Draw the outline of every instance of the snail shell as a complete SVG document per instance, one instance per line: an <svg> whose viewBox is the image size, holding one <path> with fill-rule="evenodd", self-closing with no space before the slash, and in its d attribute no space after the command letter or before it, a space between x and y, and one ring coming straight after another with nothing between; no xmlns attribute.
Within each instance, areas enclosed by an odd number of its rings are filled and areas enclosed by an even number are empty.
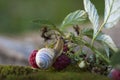
<svg viewBox="0 0 120 80"><path fill-rule="evenodd" d="M39 50L36 55L36 62L38 66L39 67L43 69L47 69L48 68L52 65L53 61L54 56L55 58L54 50L52 49L47 48L43 48Z"/></svg>
<svg viewBox="0 0 120 80"><path fill-rule="evenodd" d="M53 63L57 57L61 55L63 48L63 39L61 38L59 38L54 48L55 49L47 48L43 48L38 51L36 55L36 63L38 67L42 69L46 69L50 67Z"/></svg>

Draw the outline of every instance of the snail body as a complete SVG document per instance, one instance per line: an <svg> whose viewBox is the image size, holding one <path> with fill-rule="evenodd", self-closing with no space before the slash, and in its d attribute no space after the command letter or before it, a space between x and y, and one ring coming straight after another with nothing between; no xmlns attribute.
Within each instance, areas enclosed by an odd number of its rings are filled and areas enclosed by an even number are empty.
<svg viewBox="0 0 120 80"><path fill-rule="evenodd" d="M56 59L58 57L61 55L63 48L63 39L61 38L59 38L54 48L53 49L49 48L43 48L39 50L38 51L36 54L35 60L38 67L42 69L47 69L51 66L52 66L53 63Z"/></svg>

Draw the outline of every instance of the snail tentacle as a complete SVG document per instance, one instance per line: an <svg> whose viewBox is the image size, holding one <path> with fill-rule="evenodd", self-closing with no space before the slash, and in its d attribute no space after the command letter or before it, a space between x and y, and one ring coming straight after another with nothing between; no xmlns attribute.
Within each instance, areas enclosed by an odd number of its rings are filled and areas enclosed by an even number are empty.
<svg viewBox="0 0 120 80"><path fill-rule="evenodd" d="M59 37L57 42L54 48L54 53L55 51L56 58L61 55L61 54L63 50L63 44L64 46L63 38L61 37Z"/></svg>

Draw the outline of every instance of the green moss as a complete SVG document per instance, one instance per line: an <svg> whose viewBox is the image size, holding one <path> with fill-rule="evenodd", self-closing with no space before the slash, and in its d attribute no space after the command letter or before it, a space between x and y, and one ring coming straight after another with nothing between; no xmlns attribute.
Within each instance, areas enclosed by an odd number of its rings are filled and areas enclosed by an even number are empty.
<svg viewBox="0 0 120 80"><path fill-rule="evenodd" d="M7 76L12 75L16 76L21 75L25 75L35 72L39 71L35 69L31 69L30 67L18 66L12 66L10 65L6 66L0 65L0 71L1 75L0 73L0 78L6 78ZM2 79L0 79L0 80L1 80Z"/></svg>
<svg viewBox="0 0 120 80"><path fill-rule="evenodd" d="M109 80L107 77L99 75L93 74L86 72L82 71L79 69L76 70L71 67L69 67L66 69L62 71L51 71L54 69L50 70L43 70L33 69L29 67L17 66L0 66L0 74L1 72L0 76L0 80L66 80L64 79L69 80ZM73 69L71 70L68 69Z"/></svg>

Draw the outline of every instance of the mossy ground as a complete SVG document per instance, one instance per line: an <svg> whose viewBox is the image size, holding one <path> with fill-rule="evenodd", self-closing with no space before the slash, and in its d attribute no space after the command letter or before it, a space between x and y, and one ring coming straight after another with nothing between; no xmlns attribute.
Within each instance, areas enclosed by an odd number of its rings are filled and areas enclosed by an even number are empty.
<svg viewBox="0 0 120 80"><path fill-rule="evenodd" d="M45 70L33 69L29 67L17 66L11 66L13 65L6 66L0 65L0 80L109 80L109 78L107 78L107 77L95 74L91 74L91 73L75 69L74 69L70 67L62 71L56 71L51 69L49 70ZM73 70L70 70L71 69Z"/></svg>

